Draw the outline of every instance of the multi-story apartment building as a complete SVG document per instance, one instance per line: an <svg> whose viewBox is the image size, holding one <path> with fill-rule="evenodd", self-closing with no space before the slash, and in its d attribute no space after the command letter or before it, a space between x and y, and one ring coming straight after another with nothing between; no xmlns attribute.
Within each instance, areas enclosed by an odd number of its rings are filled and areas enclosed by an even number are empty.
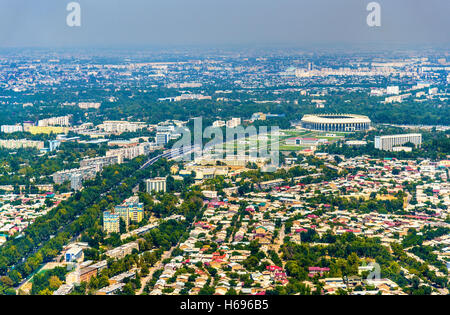
<svg viewBox="0 0 450 315"><path fill-rule="evenodd" d="M26 131L28 131L33 134L52 134L50 133L57 134L66 134L69 132L69 128L68 127L56 126L29 126ZM24 129L25 131L25 126Z"/></svg>
<svg viewBox="0 0 450 315"><path fill-rule="evenodd" d="M128 214L129 218L131 221L140 222L143 220L144 216L144 207L143 203L139 203L139 197L135 196L130 198L125 202L125 204L128 209Z"/></svg>
<svg viewBox="0 0 450 315"><path fill-rule="evenodd" d="M99 170L100 169L96 166L87 166L89 167L84 167L80 168L67 170L58 172L53 174L52 176L53 180L56 184L61 184L65 182L66 181L72 181L73 178L79 176L84 180L90 179L94 178ZM76 189L76 186L71 188ZM76 183L76 180L74 180L74 183Z"/></svg>
<svg viewBox="0 0 450 315"><path fill-rule="evenodd" d="M21 125L2 125L1 128L1 132L6 133L22 132L23 130L23 126Z"/></svg>
<svg viewBox="0 0 450 315"><path fill-rule="evenodd" d="M398 135L376 136L375 139L375 148L381 150L392 151L394 147L403 145L407 143L413 143L416 147L420 147L422 140L422 134L402 134Z"/></svg>
<svg viewBox="0 0 450 315"><path fill-rule="evenodd" d="M165 146L170 140L170 133L166 132L156 133L156 142L157 146Z"/></svg>
<svg viewBox="0 0 450 315"><path fill-rule="evenodd" d="M39 150L44 148L44 142L42 141L36 141L25 139L13 140L15 139L9 139L7 140L0 140L0 147L3 148L9 149L30 148L34 148Z"/></svg>
<svg viewBox="0 0 450 315"><path fill-rule="evenodd" d="M31 121L24 121L22 125L23 127L23 131L28 132L29 132L31 127L35 126L35 122Z"/></svg>
<svg viewBox="0 0 450 315"><path fill-rule="evenodd" d="M143 143L143 144L136 146L124 147L124 148L108 150L106 153L106 156L121 156L123 161L124 158L125 159L133 159L138 156L143 155L150 153L151 149L151 147L149 143Z"/></svg>
<svg viewBox="0 0 450 315"><path fill-rule="evenodd" d="M100 272L106 268L107 268L107 262L108 261L104 260L81 268L77 271L73 273L73 275L68 274L68 277L72 278L72 282L76 283L87 282L94 276L97 276Z"/></svg>
<svg viewBox="0 0 450 315"><path fill-rule="evenodd" d="M125 200L123 204L119 205L114 208L114 213L118 214L120 218L124 220L128 227L130 221L138 222L138 223L142 221L144 217L144 208L143 203L139 203L139 199L137 196L133 196Z"/></svg>
<svg viewBox="0 0 450 315"><path fill-rule="evenodd" d="M155 192L166 192L166 178L164 177L155 177L157 178L148 179L145 181L146 185L146 190L148 193Z"/></svg>
<svg viewBox="0 0 450 315"><path fill-rule="evenodd" d="M130 219L128 206L124 204L119 205L115 206L114 211L118 216L124 220L127 226L128 226Z"/></svg>
<svg viewBox="0 0 450 315"><path fill-rule="evenodd" d="M210 100L213 98L210 96L199 94L183 94L179 96L178 96L172 99L175 101L196 100Z"/></svg>
<svg viewBox="0 0 450 315"><path fill-rule="evenodd" d="M54 117L43 119L38 121L38 126L44 127L49 126L70 126L70 122L72 115L68 115L64 116Z"/></svg>
<svg viewBox="0 0 450 315"><path fill-rule="evenodd" d="M83 167L90 167L95 166L99 168L100 170L105 167L116 164L121 164L122 162L122 156L120 155L110 155L108 156L104 156L86 159L84 159L80 162L80 166Z"/></svg>
<svg viewBox="0 0 450 315"><path fill-rule="evenodd" d="M82 109L96 109L100 108L101 104L102 103L94 102L79 102L78 105L79 108Z"/></svg>
<svg viewBox="0 0 450 315"><path fill-rule="evenodd" d="M72 175L70 180L71 182L71 189L78 191L79 190L82 188L83 176L82 174L76 174Z"/></svg>
<svg viewBox="0 0 450 315"><path fill-rule="evenodd" d="M142 122L138 122L118 121L104 121L102 125L97 126L104 131L109 133L116 134L121 134L125 132L135 132L142 129L147 127L146 123Z"/></svg>
<svg viewBox="0 0 450 315"><path fill-rule="evenodd" d="M171 125L159 125L156 127L156 131L158 132L162 132L173 133L175 130L175 126Z"/></svg>
<svg viewBox="0 0 450 315"><path fill-rule="evenodd" d="M390 95L394 94L397 95L401 92L400 91L399 86L388 86L386 89L386 93Z"/></svg>
<svg viewBox="0 0 450 315"><path fill-rule="evenodd" d="M119 233L120 231L120 215L117 213L108 211L104 211L103 214L103 228L105 232L110 233Z"/></svg>
<svg viewBox="0 0 450 315"><path fill-rule="evenodd" d="M133 250L134 249L139 250L139 245L137 241L132 242L128 243L125 244L110 250L105 253L108 257L118 259L124 258L125 256L131 254Z"/></svg>
<svg viewBox="0 0 450 315"><path fill-rule="evenodd" d="M71 188L75 190L81 189L82 185L82 181L95 178L96 174L104 168L104 167L115 164L120 164L122 161L122 155L110 155L112 156L107 156L85 159L80 162L80 168L73 169L61 171L53 174L52 176L53 180L56 184L61 184L67 181L71 181Z"/></svg>

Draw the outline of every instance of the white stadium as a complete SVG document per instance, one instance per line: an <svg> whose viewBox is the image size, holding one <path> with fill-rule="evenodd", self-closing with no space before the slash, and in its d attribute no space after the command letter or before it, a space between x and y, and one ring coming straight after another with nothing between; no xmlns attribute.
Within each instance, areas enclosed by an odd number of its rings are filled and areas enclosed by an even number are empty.
<svg viewBox="0 0 450 315"><path fill-rule="evenodd" d="M319 131L351 132L358 131L364 131L370 129L371 125L371 120L367 116L350 114L319 114L317 115L306 115L302 117L301 123L301 127L305 129Z"/></svg>

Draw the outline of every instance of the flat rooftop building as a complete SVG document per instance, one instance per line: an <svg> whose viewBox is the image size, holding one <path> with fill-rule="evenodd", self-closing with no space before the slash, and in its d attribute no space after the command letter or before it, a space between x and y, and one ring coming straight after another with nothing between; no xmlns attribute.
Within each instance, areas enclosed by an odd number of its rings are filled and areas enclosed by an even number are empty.
<svg viewBox="0 0 450 315"><path fill-rule="evenodd" d="M389 151L393 151L393 147L399 147L407 143L411 143L415 145L415 147L419 147L422 143L422 134L414 133L410 134L402 134L396 135L376 136L375 139L375 148L381 150Z"/></svg>

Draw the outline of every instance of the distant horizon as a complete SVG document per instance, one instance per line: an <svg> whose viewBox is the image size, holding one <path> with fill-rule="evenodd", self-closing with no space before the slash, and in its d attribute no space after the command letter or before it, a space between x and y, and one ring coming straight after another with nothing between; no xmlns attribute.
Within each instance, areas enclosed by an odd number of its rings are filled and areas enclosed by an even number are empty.
<svg viewBox="0 0 450 315"><path fill-rule="evenodd" d="M52 46L48 45L30 46L25 45L15 46L0 46L0 51L29 50L51 50L58 51L79 50L130 51L153 51L157 52L175 50L189 51L189 50L212 51L242 51L256 49L260 49L268 51L284 49L301 51L309 53L322 53L327 51L332 52L339 51L347 53L353 52L355 53L376 52L374 53L393 52L404 53L405 51L418 52L429 52L429 50L439 51L450 49L450 43L434 44L419 43L415 44L407 43L393 43L389 42L367 43L327 43L308 43L302 44L280 43L229 44L225 43L221 44L180 44L166 45L162 44L158 45L72 45L68 46L64 45L56 45Z"/></svg>

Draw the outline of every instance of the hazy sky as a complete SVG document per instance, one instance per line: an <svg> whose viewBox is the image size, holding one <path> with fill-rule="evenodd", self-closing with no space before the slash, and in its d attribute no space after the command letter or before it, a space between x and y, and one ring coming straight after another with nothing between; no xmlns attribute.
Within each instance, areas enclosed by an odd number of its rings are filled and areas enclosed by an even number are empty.
<svg viewBox="0 0 450 315"><path fill-rule="evenodd" d="M369 28L366 23L367 14L366 7L371 0L77 0L81 7L81 27L67 27L66 22L66 6L71 0L0 0L0 47L19 46L123 46L137 45L148 46L173 45L226 45L283 44L294 45L364 43L445 44L450 44L450 0L378 0L382 7L381 28Z"/></svg>

